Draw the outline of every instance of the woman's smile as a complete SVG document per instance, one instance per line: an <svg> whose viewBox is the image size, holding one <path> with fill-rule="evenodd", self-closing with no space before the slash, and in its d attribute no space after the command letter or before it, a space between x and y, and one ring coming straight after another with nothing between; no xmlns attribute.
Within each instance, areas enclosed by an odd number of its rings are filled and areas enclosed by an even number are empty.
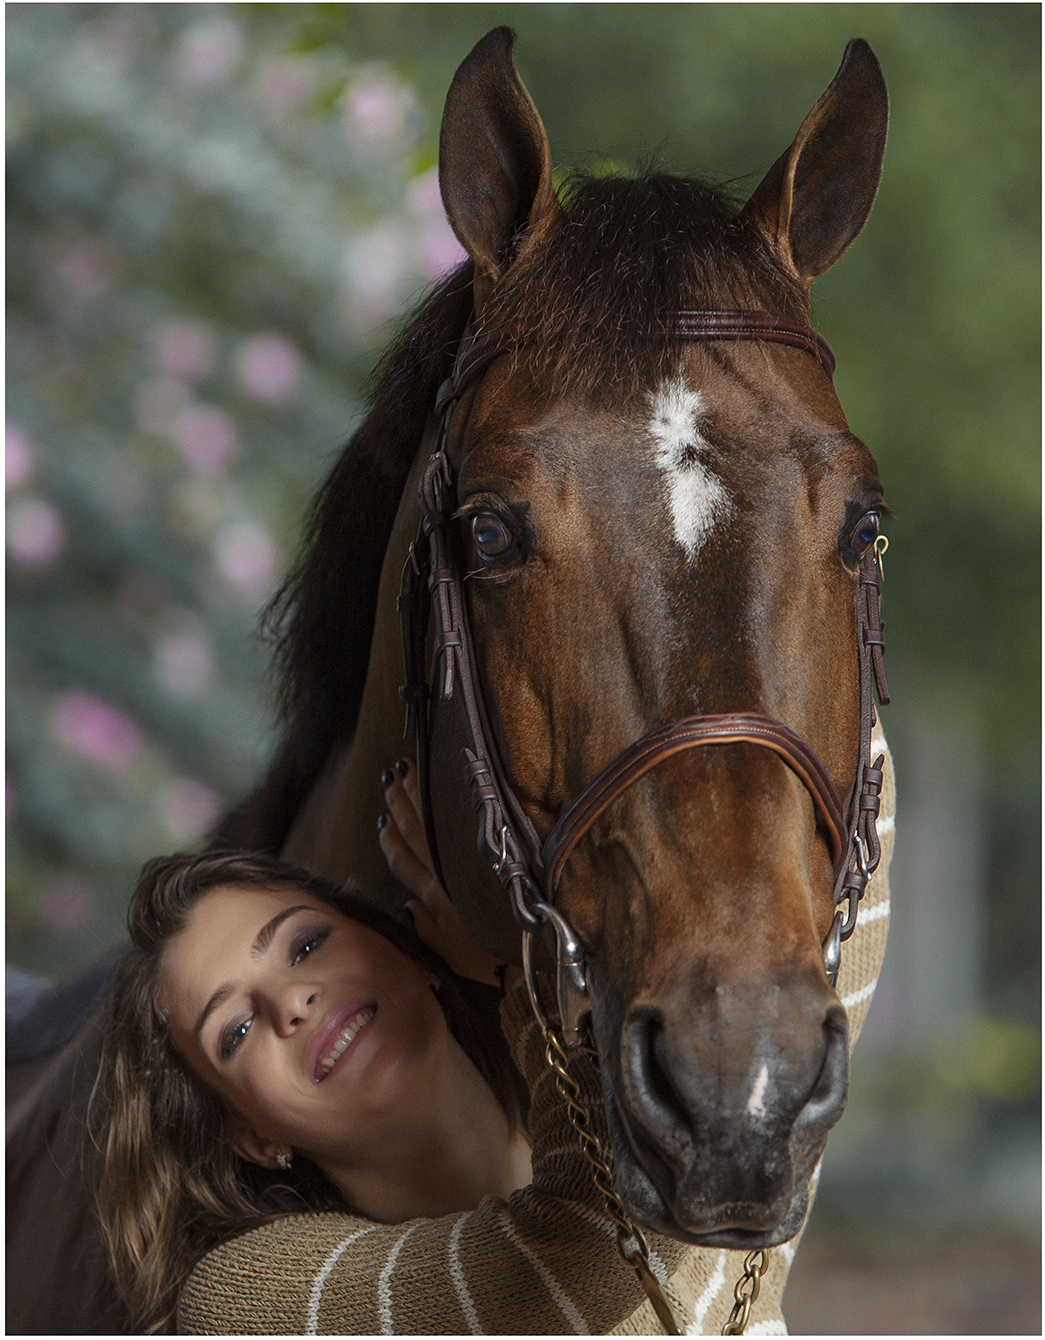
<svg viewBox="0 0 1045 1340"><path fill-rule="evenodd" d="M349 1060L350 1049L359 1035L374 1018L377 1011L377 1002L371 1002L360 1008L351 1005L334 1011L318 1027L309 1042L306 1053L314 1083L320 1083Z"/></svg>

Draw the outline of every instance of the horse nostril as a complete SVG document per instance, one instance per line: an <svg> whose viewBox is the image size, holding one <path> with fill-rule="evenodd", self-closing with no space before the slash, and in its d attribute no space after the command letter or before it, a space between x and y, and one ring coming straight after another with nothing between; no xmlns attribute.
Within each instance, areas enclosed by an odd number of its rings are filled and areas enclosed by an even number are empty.
<svg viewBox="0 0 1045 1340"><path fill-rule="evenodd" d="M632 1113L641 1111L645 1130L660 1143L674 1147L691 1144L691 1119L683 1097L672 1078L663 1021L658 1011L652 1008L641 1008L633 1011L623 1030L622 1047L625 1085Z"/></svg>
<svg viewBox="0 0 1045 1340"><path fill-rule="evenodd" d="M803 1126L816 1125L827 1120L832 1124L840 1114L846 1100L848 1088L848 1030L846 1016L838 1008L828 1012L823 1024L824 1038L823 1062L818 1076L798 1117L798 1122Z"/></svg>

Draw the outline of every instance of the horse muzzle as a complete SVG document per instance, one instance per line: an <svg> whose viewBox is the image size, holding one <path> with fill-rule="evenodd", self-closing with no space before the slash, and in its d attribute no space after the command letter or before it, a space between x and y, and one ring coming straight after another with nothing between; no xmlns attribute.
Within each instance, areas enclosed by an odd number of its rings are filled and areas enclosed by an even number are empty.
<svg viewBox="0 0 1045 1340"><path fill-rule="evenodd" d="M774 1246L798 1234L808 1207L809 1185L830 1131L844 1109L848 1084L847 1021L842 1006L810 989L811 999L794 1006L794 990L717 987L697 1017L673 1024L669 1013L651 1002L631 1007L619 1031L619 1047L599 1045L601 1055L616 1059L605 1067L608 1118L618 1160L618 1190L630 1214L642 1225L696 1245L746 1249ZM795 1013L805 1014L804 1027L796 1027Z"/></svg>

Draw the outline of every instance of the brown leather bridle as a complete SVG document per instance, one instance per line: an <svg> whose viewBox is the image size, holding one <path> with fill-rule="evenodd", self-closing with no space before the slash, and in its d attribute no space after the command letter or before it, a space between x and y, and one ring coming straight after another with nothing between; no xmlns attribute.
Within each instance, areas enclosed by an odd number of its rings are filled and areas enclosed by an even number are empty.
<svg viewBox="0 0 1045 1340"><path fill-rule="evenodd" d="M550 922L558 939L560 1015L567 1039L576 1042L587 1001L583 946L553 905L559 881L568 857L601 814L640 777L671 755L690 748L746 742L771 750L801 779L811 797L833 857L835 917L823 947L825 967L833 986L837 978L841 944L855 929L859 901L881 857L876 828L884 756L871 760L871 734L875 719L872 680L884 705L889 699L882 661L884 641L880 610L881 576L873 548L861 560L855 597L860 691L859 754L855 777L844 804L815 751L782 723L757 713L710 714L685 718L644 735L607 766L569 806L543 844L516 795L496 745L479 676L452 531L458 501L447 450L455 405L495 360L519 348L520 340L510 332L476 333L469 326L460 343L451 377L440 388L435 407L441 419L438 445L423 474L419 489L420 523L403 572L399 599L406 681L400 693L407 708L406 734L414 737L426 838L437 874L443 878L431 808L429 702L433 694L445 702L458 694L468 725L463 751L479 821L479 844L495 877L506 891L521 929L532 934ZM672 331L686 341L767 341L787 344L814 355L830 378L836 361L824 338L810 328L773 313L753 311L687 312L676 314ZM429 607L435 616L432 688L427 685L426 654Z"/></svg>

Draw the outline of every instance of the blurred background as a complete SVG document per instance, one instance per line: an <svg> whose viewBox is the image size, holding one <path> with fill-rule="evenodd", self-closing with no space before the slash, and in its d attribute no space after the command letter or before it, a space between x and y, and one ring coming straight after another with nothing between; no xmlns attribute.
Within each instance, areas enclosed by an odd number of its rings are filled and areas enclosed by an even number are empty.
<svg viewBox="0 0 1045 1340"><path fill-rule="evenodd" d="M814 319L838 354L837 386L853 428L877 454L891 507L885 591L891 705L884 714L900 785L890 952L855 1063L850 1107L830 1141L819 1194L786 1301L794 1333L1040 1333L1040 8L1032 4L159 4L7 4L7 957L17 968L59 976L115 943L138 865L153 853L191 845L260 777L273 744L272 689L257 614L291 562L308 499L362 414L369 374L398 319L461 255L440 206L435 168L441 102L457 64L481 35L502 22L519 30L518 65L546 123L557 164L606 172L648 162L752 190L835 72L849 37L865 36L882 62L893 108L883 184L865 234L815 291Z"/></svg>

